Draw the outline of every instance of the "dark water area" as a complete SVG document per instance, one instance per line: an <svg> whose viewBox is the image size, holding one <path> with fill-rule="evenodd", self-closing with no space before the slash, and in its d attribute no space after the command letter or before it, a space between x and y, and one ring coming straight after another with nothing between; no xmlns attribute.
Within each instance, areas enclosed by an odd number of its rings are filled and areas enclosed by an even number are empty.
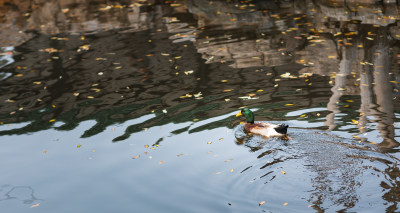
<svg viewBox="0 0 400 213"><path fill-rule="evenodd" d="M0 208L2 212L394 212L400 212L399 127L400 34L398 4L394 1L232 1L211 1L199 0L175 1L137 0L111 1L91 0L8 1L0 1L0 141ZM248 135L243 130L243 119L235 116L244 105L253 110L257 121L288 124L289 140Z"/></svg>

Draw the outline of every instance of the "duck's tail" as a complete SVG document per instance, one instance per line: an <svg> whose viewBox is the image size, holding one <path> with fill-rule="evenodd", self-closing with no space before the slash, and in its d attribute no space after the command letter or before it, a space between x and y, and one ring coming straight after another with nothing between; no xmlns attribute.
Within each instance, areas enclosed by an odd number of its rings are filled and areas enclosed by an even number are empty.
<svg viewBox="0 0 400 213"><path fill-rule="evenodd" d="M283 134L286 134L287 133L287 129L289 126L285 124L280 124L278 127L274 128L276 132Z"/></svg>

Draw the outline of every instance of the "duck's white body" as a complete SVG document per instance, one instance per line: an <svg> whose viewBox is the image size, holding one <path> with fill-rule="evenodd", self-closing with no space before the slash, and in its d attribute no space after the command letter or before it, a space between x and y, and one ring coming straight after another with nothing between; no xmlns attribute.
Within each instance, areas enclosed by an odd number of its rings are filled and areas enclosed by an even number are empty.
<svg viewBox="0 0 400 213"><path fill-rule="evenodd" d="M280 137L285 135L286 134L278 133L275 129L275 128L279 128L280 126L275 124L267 123L255 123L253 124L245 124L245 129L249 132L267 137Z"/></svg>

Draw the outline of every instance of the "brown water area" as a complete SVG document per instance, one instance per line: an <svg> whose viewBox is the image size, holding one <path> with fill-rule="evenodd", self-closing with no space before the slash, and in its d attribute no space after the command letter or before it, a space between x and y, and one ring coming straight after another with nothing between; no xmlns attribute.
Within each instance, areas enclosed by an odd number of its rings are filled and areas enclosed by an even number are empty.
<svg viewBox="0 0 400 213"><path fill-rule="evenodd" d="M176 212L399 212L400 190L399 170L400 54L400 5L397 1L355 0L350 1L322 0L275 1L195 0L178 1L134 0L111 1L96 0L0 0L0 143L0 167L5 175L0 178L0 208L10 212ZM262 137L245 133L242 119L234 117L242 106L252 109L258 121L289 124L289 140Z"/></svg>

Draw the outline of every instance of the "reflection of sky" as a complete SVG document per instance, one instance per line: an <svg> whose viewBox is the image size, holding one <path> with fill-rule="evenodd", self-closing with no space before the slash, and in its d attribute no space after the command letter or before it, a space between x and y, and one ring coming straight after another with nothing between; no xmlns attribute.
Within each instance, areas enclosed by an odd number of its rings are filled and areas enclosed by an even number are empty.
<svg viewBox="0 0 400 213"><path fill-rule="evenodd" d="M14 47L0 47L0 69L14 62L13 55L9 55L5 53L15 50L14 49ZM12 75L11 73L1 72L0 73L0 81L5 79L11 76Z"/></svg>

